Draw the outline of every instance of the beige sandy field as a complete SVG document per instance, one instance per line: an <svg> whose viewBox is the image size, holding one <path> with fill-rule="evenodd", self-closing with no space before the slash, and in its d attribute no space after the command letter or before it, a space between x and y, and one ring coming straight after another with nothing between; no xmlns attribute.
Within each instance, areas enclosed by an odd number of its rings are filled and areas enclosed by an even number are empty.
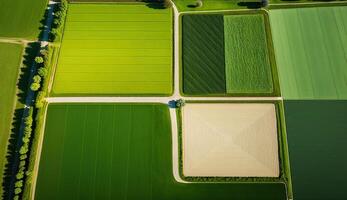
<svg viewBox="0 0 347 200"><path fill-rule="evenodd" d="M279 177L278 143L275 105L268 103L210 103L206 104L196 103L188 103L183 108L183 112L182 116L183 120L183 174L186 176L206 176L229 177Z"/></svg>

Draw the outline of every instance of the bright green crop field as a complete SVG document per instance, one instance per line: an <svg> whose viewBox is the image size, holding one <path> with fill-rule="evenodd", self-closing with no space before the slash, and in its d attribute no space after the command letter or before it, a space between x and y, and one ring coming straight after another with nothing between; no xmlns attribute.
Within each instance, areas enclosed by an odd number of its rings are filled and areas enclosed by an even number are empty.
<svg viewBox="0 0 347 200"><path fill-rule="evenodd" d="M224 17L225 29L225 48L226 70L226 87L228 93L273 93L273 85L270 60L269 59L266 35L263 15L227 15Z"/></svg>
<svg viewBox="0 0 347 200"><path fill-rule="evenodd" d="M1 85L0 94L0 183L2 183L2 173L4 169L4 165L6 164L6 157L7 143L10 136L11 131L12 123L13 112L15 104L16 86L20 65L22 55L23 47L22 45L16 44L0 43L0 66L1 70L0 77L0 87Z"/></svg>
<svg viewBox="0 0 347 200"><path fill-rule="evenodd" d="M170 113L167 105L155 104L50 104L48 109L44 139L35 194L35 199L40 200L81 199L85 200L94 199L123 199L136 200L140 199L153 200L161 199L170 200L208 200L212 198L216 200L235 198L236 199L258 199L262 200L275 199L286 199L286 192L284 184L278 183L267 183L243 184L239 183L227 184L223 183L209 184L184 184L176 182L173 176L172 165L172 154Z"/></svg>
<svg viewBox="0 0 347 200"><path fill-rule="evenodd" d="M183 47L182 51L183 61L183 92L187 94L202 94L206 93L210 94L219 93L226 93L225 74L224 51L224 26L223 15L219 14L220 15L184 15L182 19L183 25L182 23L183 34L182 41Z"/></svg>
<svg viewBox="0 0 347 200"><path fill-rule="evenodd" d="M276 59L279 72L280 83L282 95L285 99L347 99L347 84L346 84L347 70L347 6L339 7L324 7L295 9L275 10L270 10L270 19L275 50Z"/></svg>
<svg viewBox="0 0 347 200"><path fill-rule="evenodd" d="M0 37L16 37L30 39L37 39L39 35L40 30L39 29L41 25L40 22L44 17L45 10L47 6L47 0L2 0L0 3Z"/></svg>
<svg viewBox="0 0 347 200"><path fill-rule="evenodd" d="M70 4L57 68L52 93L55 96L94 95L125 95L152 94L169 95L172 91L172 50L173 46L172 35L172 8L162 9L152 8L145 4Z"/></svg>

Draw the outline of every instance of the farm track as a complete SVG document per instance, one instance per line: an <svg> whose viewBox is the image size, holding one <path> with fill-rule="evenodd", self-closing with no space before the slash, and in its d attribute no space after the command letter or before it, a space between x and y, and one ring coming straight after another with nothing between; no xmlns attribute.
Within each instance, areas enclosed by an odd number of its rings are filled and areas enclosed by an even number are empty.
<svg viewBox="0 0 347 200"><path fill-rule="evenodd" d="M12 38L0 37L0 43L5 43L20 44L27 45L25 44L32 43L36 42L38 41L29 40L22 38Z"/></svg>

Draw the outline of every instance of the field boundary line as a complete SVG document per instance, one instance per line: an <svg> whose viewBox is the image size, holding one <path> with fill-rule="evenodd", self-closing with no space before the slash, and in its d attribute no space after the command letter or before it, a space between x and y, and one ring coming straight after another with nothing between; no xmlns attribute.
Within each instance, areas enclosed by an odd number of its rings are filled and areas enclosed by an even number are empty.
<svg viewBox="0 0 347 200"><path fill-rule="evenodd" d="M162 103L166 104L172 100L176 100L182 97L184 100L193 101L248 101L281 100L284 98L280 97L183 97L171 96L169 97L49 97L45 99L49 103L118 103L116 102L123 103Z"/></svg>
<svg viewBox="0 0 347 200"><path fill-rule="evenodd" d="M29 199L34 200L35 196L37 179L38 177L39 168L41 156L43 144L46 122L47 116L48 106L49 105L45 106L44 118L41 130L41 132L37 134L41 135L40 136L38 140L38 146L36 155L35 159L35 163L32 176L32 186L31 191L32 196L28 198L31 198Z"/></svg>
<svg viewBox="0 0 347 200"><path fill-rule="evenodd" d="M338 6L339 5L347 5L347 3L344 1L334 1L332 2L311 2L295 3L270 3L269 6L274 6L278 7L282 6L292 6L296 8L300 8L302 4L303 5L319 5L319 6L323 5L330 6L334 5ZM280 8L283 9L287 9L285 8ZM286 7L288 8L290 7Z"/></svg>
<svg viewBox="0 0 347 200"><path fill-rule="evenodd" d="M38 42L38 41L23 39L25 38L14 38L0 37L0 42L3 43L7 43L20 44L27 45L29 43L33 43Z"/></svg>

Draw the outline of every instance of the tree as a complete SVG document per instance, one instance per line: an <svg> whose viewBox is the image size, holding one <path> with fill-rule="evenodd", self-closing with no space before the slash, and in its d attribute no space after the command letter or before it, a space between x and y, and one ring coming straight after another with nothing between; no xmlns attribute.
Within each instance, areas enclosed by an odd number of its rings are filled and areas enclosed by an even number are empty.
<svg viewBox="0 0 347 200"><path fill-rule="evenodd" d="M25 160L27 157L27 155L25 154L20 156L20 160Z"/></svg>
<svg viewBox="0 0 347 200"><path fill-rule="evenodd" d="M46 67L41 67L40 69L39 67L38 73L41 77L45 78L47 75L48 71Z"/></svg>
<svg viewBox="0 0 347 200"><path fill-rule="evenodd" d="M44 61L43 57L39 56L35 57L35 62L39 64L43 63Z"/></svg>
<svg viewBox="0 0 347 200"><path fill-rule="evenodd" d="M22 191L22 189L20 188L15 188L15 194L17 195L21 193Z"/></svg>
<svg viewBox="0 0 347 200"><path fill-rule="evenodd" d="M17 195L15 195L13 199L14 200L19 200L19 196Z"/></svg>
<svg viewBox="0 0 347 200"><path fill-rule="evenodd" d="M33 81L36 83L40 83L41 81L41 77L39 75L35 75L33 78Z"/></svg>
<svg viewBox="0 0 347 200"><path fill-rule="evenodd" d="M39 108L43 107L44 103L44 99L46 95L46 92L42 91L40 91L37 96L35 104L36 107Z"/></svg>
<svg viewBox="0 0 347 200"><path fill-rule="evenodd" d="M23 186L23 180L20 180L15 182L15 187L19 187L19 188Z"/></svg>
<svg viewBox="0 0 347 200"><path fill-rule="evenodd" d="M35 82L33 83L32 83L30 87L32 91L36 91L40 88L40 84Z"/></svg>
<svg viewBox="0 0 347 200"><path fill-rule="evenodd" d="M176 101L176 107L179 108L184 106L185 105L185 101L182 99L180 99Z"/></svg>
<svg viewBox="0 0 347 200"><path fill-rule="evenodd" d="M18 172L16 176L17 180L19 180L23 178L24 177L24 173L25 172L21 171L19 172Z"/></svg>
<svg viewBox="0 0 347 200"><path fill-rule="evenodd" d="M22 155L26 154L28 151L28 147L24 145L24 146L21 147L19 153Z"/></svg>

